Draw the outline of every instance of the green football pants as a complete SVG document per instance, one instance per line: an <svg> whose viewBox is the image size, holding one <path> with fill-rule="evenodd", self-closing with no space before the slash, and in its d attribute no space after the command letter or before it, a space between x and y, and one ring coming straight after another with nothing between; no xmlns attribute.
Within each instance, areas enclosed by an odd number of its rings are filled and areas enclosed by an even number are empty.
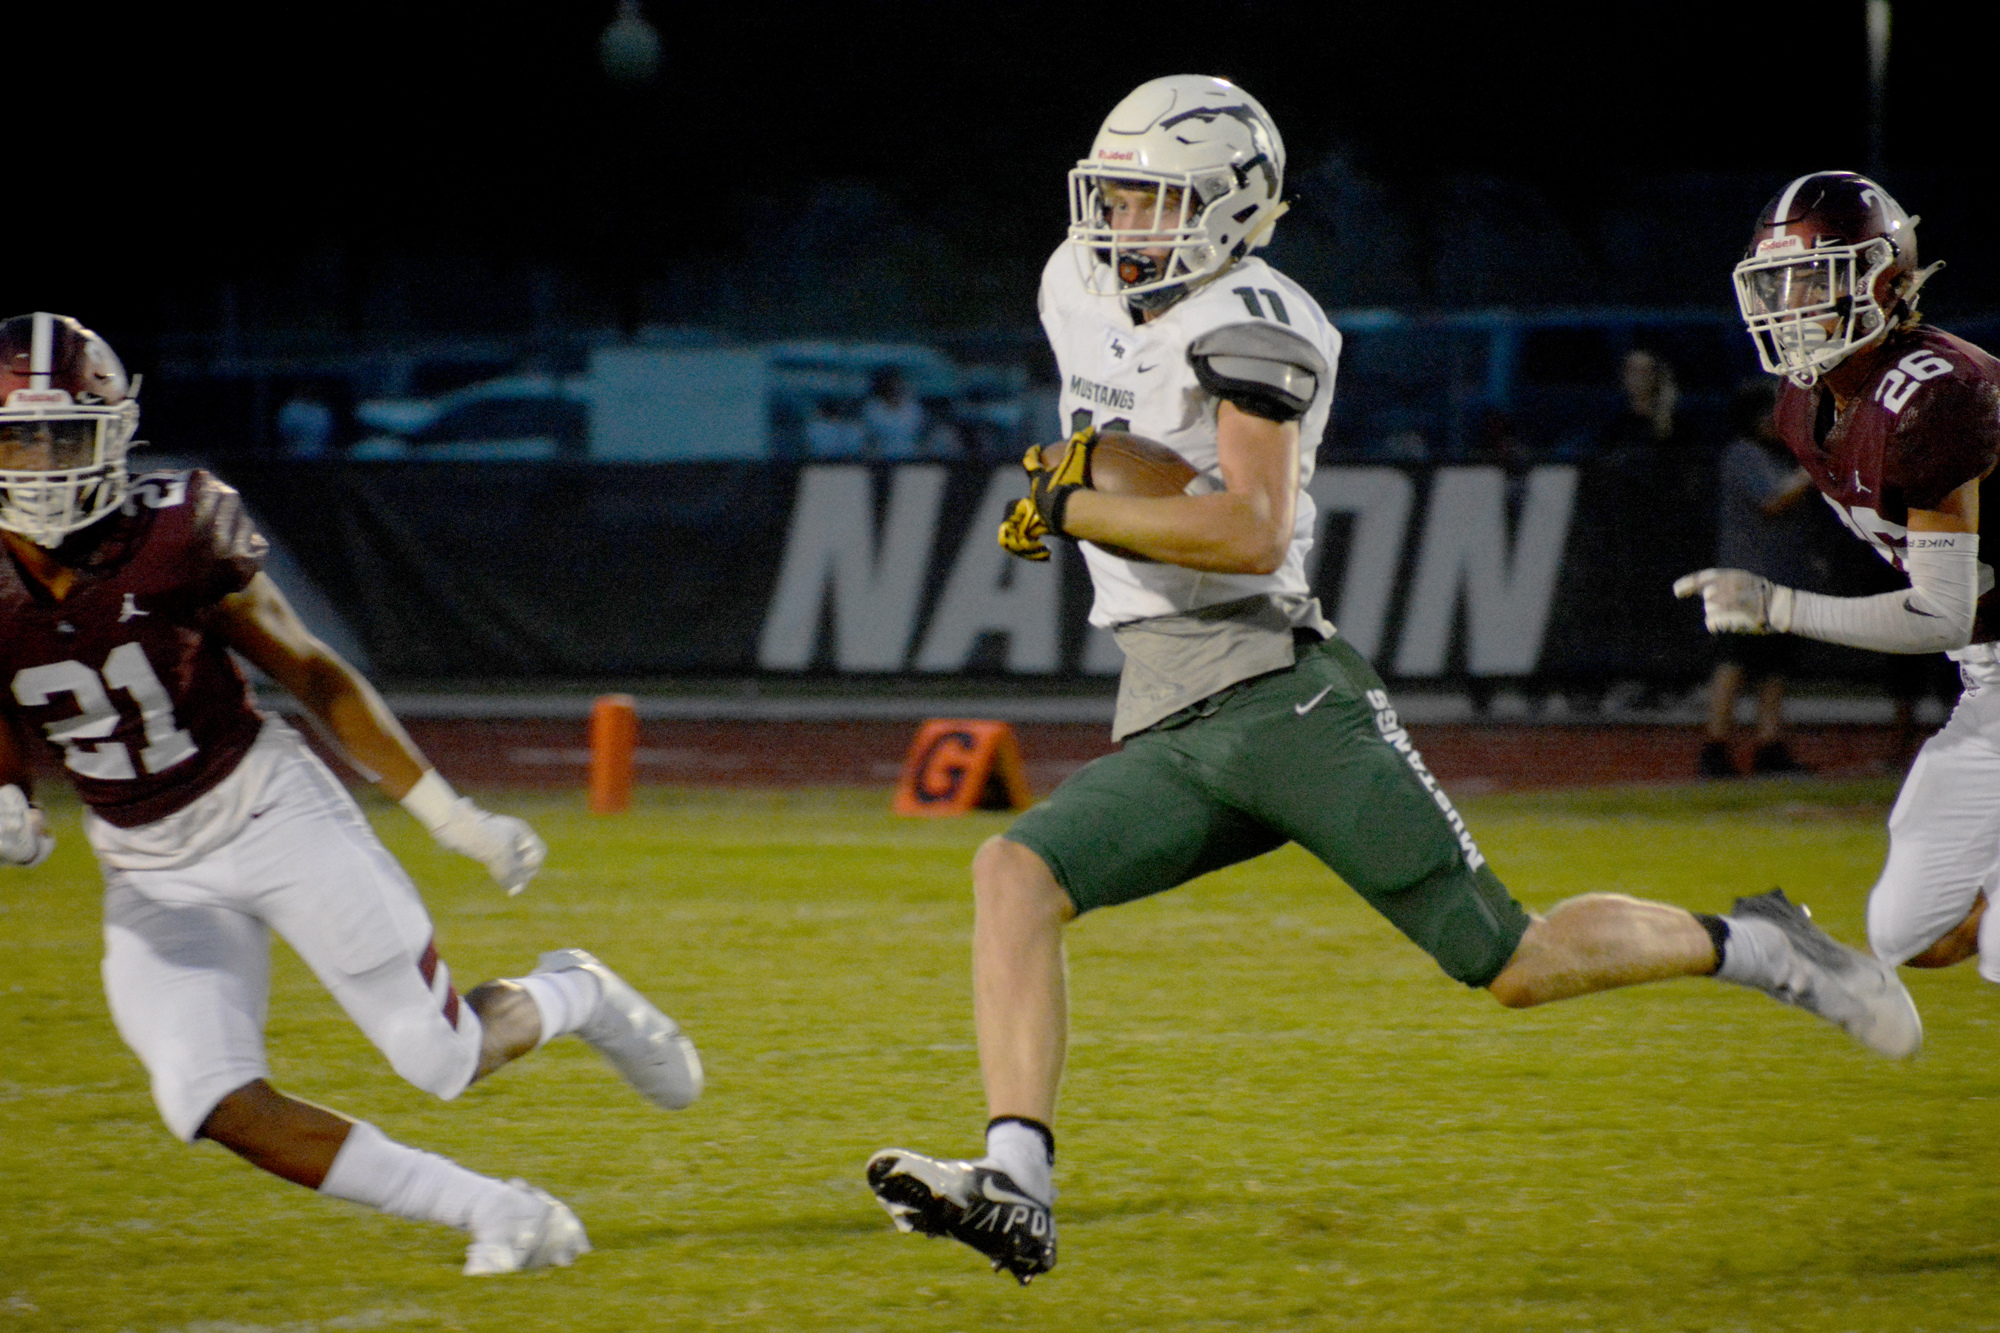
<svg viewBox="0 0 2000 1333"><path fill-rule="evenodd" d="M1462 820L1399 724L1380 679L1365 661L1339 638L1301 648L1296 666L1239 683L1127 740L1122 750L1091 763L1012 825L1005 836L1037 852L1082 912L1147 896L1294 841L1308 849L1463 984L1483 987L1506 966L1531 919L1490 870Z"/></svg>

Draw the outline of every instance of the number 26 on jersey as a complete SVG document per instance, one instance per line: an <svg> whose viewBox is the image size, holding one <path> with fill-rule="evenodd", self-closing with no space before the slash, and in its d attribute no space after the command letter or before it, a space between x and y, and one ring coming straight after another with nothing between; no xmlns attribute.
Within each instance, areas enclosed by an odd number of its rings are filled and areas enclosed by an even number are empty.
<svg viewBox="0 0 2000 1333"><path fill-rule="evenodd" d="M1884 374L1873 395L1874 400L1879 403L1892 415L1900 413L1921 383L1948 373L1952 368L1950 362L1933 352L1919 350L1908 354Z"/></svg>

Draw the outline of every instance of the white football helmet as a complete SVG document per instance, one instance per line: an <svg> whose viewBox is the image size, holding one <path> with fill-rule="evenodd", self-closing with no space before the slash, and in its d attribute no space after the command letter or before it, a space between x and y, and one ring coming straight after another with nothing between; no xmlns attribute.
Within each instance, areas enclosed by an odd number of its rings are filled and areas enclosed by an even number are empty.
<svg viewBox="0 0 2000 1333"><path fill-rule="evenodd" d="M45 547L57 547L66 536L104 517L124 502L129 485L125 459L138 423L137 378L129 379L118 357L100 337L70 317L38 312L0 321L0 529L19 533Z"/></svg>
<svg viewBox="0 0 2000 1333"><path fill-rule="evenodd" d="M1285 158L1282 138L1258 101L1224 79L1182 74L1148 81L1123 99L1106 118L1089 152L1069 174L1071 219L1068 235L1086 288L1097 295L1116 295L1143 309L1163 309L1267 242L1286 206L1281 200ZM1153 226L1132 229L1112 228L1104 192L1111 185L1152 192ZM1164 262L1145 251L1169 251Z"/></svg>

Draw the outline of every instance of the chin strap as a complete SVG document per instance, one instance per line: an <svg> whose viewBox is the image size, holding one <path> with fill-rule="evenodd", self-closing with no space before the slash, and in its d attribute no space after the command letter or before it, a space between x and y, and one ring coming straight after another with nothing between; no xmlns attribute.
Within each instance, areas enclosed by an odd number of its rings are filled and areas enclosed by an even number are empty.
<svg viewBox="0 0 2000 1333"><path fill-rule="evenodd" d="M1898 304L1902 306L1905 312L1904 319L1914 319L1917 314L1916 305L1921 290L1933 274L1945 266L1945 261L1939 260L1916 271L1912 276L1904 289L1898 296Z"/></svg>
<svg viewBox="0 0 2000 1333"><path fill-rule="evenodd" d="M1245 241L1246 253L1268 244L1275 226L1280 219L1289 212L1291 205L1287 202L1278 202L1267 217Z"/></svg>

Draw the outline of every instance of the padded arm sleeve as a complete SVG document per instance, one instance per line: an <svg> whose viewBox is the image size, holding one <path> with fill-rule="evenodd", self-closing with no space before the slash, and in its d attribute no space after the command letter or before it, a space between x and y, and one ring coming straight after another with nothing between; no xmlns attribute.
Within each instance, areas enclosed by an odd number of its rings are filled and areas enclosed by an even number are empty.
<svg viewBox="0 0 2000 1333"><path fill-rule="evenodd" d="M1188 357L1204 390L1252 415L1278 422L1295 421L1306 414L1327 377L1326 359L1301 337L1266 324L1242 324L1215 329L1195 339L1189 348Z"/></svg>
<svg viewBox="0 0 2000 1333"><path fill-rule="evenodd" d="M1992 570L1978 562L1978 535L1969 533L1911 532L1903 559L1911 580L1911 589L1868 597L1836 597L1783 588L1775 590L1769 619L1773 628L1810 638L1881 652L1925 653L1961 649L1970 641L1977 601L1992 577Z"/></svg>

